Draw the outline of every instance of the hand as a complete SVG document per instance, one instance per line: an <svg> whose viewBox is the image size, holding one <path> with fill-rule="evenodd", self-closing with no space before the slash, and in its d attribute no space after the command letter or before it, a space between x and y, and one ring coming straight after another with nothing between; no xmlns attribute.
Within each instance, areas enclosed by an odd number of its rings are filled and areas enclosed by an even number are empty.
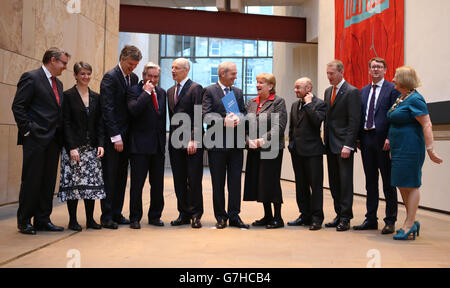
<svg viewBox="0 0 450 288"><path fill-rule="evenodd" d="M143 87L143 89L149 93L153 93L151 92L153 91L155 87L150 81L151 80L147 81Z"/></svg>
<svg viewBox="0 0 450 288"><path fill-rule="evenodd" d="M118 152L122 152L124 147L123 141L120 140L120 141L115 142L114 145L114 149Z"/></svg>
<svg viewBox="0 0 450 288"><path fill-rule="evenodd" d="M97 156L98 158L102 158L104 155L104 148L102 147L98 147L97 150Z"/></svg>
<svg viewBox="0 0 450 288"><path fill-rule="evenodd" d="M310 91L304 98L303 100L305 103L306 104L311 103L313 98L313 95Z"/></svg>
<svg viewBox="0 0 450 288"><path fill-rule="evenodd" d="M341 158L346 159L348 159L350 157L351 151L351 150L345 147L344 146L341 152Z"/></svg>
<svg viewBox="0 0 450 288"><path fill-rule="evenodd" d="M387 140L386 138L385 143L382 150L385 151L389 151L390 149L390 142L388 138Z"/></svg>
<svg viewBox="0 0 450 288"><path fill-rule="evenodd" d="M253 140L248 140L248 145L250 149L256 149L258 148L257 143L257 139Z"/></svg>
<svg viewBox="0 0 450 288"><path fill-rule="evenodd" d="M225 117L224 122L224 126L227 127L233 128L240 124L240 118L233 113L231 112Z"/></svg>
<svg viewBox="0 0 450 288"><path fill-rule="evenodd" d="M428 154L430 158L434 163L439 164L443 163L443 159L439 157L435 151L433 150L427 150Z"/></svg>
<svg viewBox="0 0 450 288"><path fill-rule="evenodd" d="M197 144L196 142L191 140L190 142L189 140L187 151L188 155L192 155L196 153L197 151Z"/></svg>
<svg viewBox="0 0 450 288"><path fill-rule="evenodd" d="M80 162L80 157L77 149L74 149L70 150L70 156L71 160L78 162Z"/></svg>

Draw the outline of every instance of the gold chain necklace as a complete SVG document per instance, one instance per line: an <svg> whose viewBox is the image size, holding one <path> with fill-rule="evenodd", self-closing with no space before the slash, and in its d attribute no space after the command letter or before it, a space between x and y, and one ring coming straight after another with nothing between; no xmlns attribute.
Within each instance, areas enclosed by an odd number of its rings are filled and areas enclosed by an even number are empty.
<svg viewBox="0 0 450 288"><path fill-rule="evenodd" d="M396 101L392 107L389 111L389 113L391 113L398 108L399 105L412 94L417 90L413 89L412 90L408 92L405 96L402 96L398 97Z"/></svg>

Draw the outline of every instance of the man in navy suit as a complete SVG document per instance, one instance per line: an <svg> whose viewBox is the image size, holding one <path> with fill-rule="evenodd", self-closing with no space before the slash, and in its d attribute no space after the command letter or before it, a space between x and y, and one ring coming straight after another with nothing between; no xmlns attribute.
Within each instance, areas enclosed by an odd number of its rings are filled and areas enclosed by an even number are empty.
<svg viewBox="0 0 450 288"><path fill-rule="evenodd" d="M160 219L164 205L163 191L164 185L164 174L166 131L166 92L158 86L161 69L158 65L150 62L144 67L143 76L143 80L137 85L128 90L128 108L131 114L130 129L130 153L131 175L130 204L130 227L134 229L140 229L139 221L142 219L142 191L148 173L149 175L151 203L149 208L148 217L149 224L157 226L164 226L164 224Z"/></svg>
<svg viewBox="0 0 450 288"><path fill-rule="evenodd" d="M63 120L61 107L63 100L63 85L56 77L61 75L66 68L70 57L68 53L57 48L50 48L45 53L43 59L43 66L39 69L24 73L17 84L17 91L12 105L12 109L18 128L18 145L23 145L23 156L22 177L19 198L19 206L17 214L18 228L21 233L35 235L37 230L50 231L64 231L63 227L53 225L50 218L60 152L63 144L62 124ZM34 217L34 228L31 224L31 217Z"/></svg>
<svg viewBox="0 0 450 288"><path fill-rule="evenodd" d="M243 223L239 216L241 200L241 180L243 161L243 149L245 145L238 147L237 130L236 125L245 125L239 121L239 117L227 112L221 99L229 93L233 92L235 96L239 110L243 116L246 112L242 90L232 86L237 77L237 68L235 64L231 62L224 62L219 65L218 70L219 82L205 88L203 94L203 117L211 113L221 114L214 125L223 125L223 143L215 143L214 147L208 147L208 157L211 174L213 189L213 199L214 213L217 221L216 228L221 229L226 227L226 221L229 219L230 226L249 229L249 225ZM228 192L228 213L225 209L225 195L224 193L225 181L227 174ZM231 143L227 143L227 134L234 134L234 141Z"/></svg>
<svg viewBox="0 0 450 288"><path fill-rule="evenodd" d="M176 81L176 85L168 89L167 94L170 121L169 146L169 152L179 215L176 220L171 221L171 226L176 226L190 224L192 218L192 228L202 228L200 220L203 213L202 181L203 173L203 148L201 147L202 127L201 115L202 95L203 89L201 85L192 81L188 76L190 68L190 62L184 58L177 58L172 65L172 77ZM194 109L200 109L197 113L200 121L195 121ZM183 137L179 138L177 133L181 130ZM185 131L184 127L190 127L189 131ZM187 121L190 123L183 123Z"/></svg>
<svg viewBox="0 0 450 288"><path fill-rule="evenodd" d="M361 90L362 100L362 114L360 131L359 136L359 144L362 154L362 158L366 179L366 184L367 198L366 202L367 212L365 221L361 225L352 227L356 230L378 230L377 214L379 195L378 185L379 177L379 173L381 173L383 184L383 189L386 201L386 211L385 226L382 231L382 234L392 234L395 230L395 224L397 217L397 193L395 188L391 184L391 163L389 154L390 148L389 141L387 137L389 126L387 118L387 113L401 93L394 89L395 85L385 80L384 77L386 73L386 63L384 59L376 57L369 61L369 73L372 79L372 83L366 86Z"/></svg>
<svg viewBox="0 0 450 288"><path fill-rule="evenodd" d="M106 73L102 79L100 89L103 117L105 128L105 155L102 161L104 173L104 178L106 198L101 200L101 206L102 210L101 223L104 228L113 229L117 229L119 224L130 224L129 220L122 215L122 211L127 179L129 155L128 120L127 89L138 84L138 76L132 72L142 58L142 54L138 48L133 46L125 46L121 52L119 65Z"/></svg>

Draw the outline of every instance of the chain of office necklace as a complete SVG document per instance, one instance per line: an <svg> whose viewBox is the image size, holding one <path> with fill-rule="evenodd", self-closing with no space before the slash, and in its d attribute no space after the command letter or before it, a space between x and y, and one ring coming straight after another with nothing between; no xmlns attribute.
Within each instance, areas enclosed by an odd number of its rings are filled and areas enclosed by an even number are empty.
<svg viewBox="0 0 450 288"><path fill-rule="evenodd" d="M392 112L396 109L397 109L400 104L401 103L406 99L412 94L417 91L414 89L410 90L405 96L400 96L396 101L392 107L389 112L391 113Z"/></svg>

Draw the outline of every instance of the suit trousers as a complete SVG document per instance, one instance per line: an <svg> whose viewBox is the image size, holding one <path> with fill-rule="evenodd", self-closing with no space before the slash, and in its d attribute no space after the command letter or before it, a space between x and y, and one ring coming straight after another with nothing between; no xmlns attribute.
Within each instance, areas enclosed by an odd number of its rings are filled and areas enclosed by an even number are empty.
<svg viewBox="0 0 450 288"><path fill-rule="evenodd" d="M109 139L105 139L105 155L102 160L103 173L105 188L106 198L101 200L101 208L102 210L101 221L118 220L122 215L122 210L124 202L125 193L128 174L129 153L128 152L127 142L124 140L124 149L122 152L118 152L114 149L114 145Z"/></svg>
<svg viewBox="0 0 450 288"><path fill-rule="evenodd" d="M208 157L213 189L213 198L214 214L216 219L230 220L234 220L239 217L241 202L241 182L243 162L243 151L240 149L228 149L224 151L208 151ZM225 208L225 180L227 180L228 196L228 214Z"/></svg>
<svg viewBox="0 0 450 288"><path fill-rule="evenodd" d="M189 219L195 217L201 218L203 214L202 177L203 179L203 149L197 149L196 153L192 155L188 155L186 149L175 149L169 145L169 152L175 191L177 198L177 206L180 216L185 219Z"/></svg>
<svg viewBox="0 0 450 288"><path fill-rule="evenodd" d="M361 137L361 144L362 160L365 174L366 182L367 199L366 202L367 213L365 216L368 221L373 222L377 222L377 212L379 200L379 189L378 185L380 172L382 178L384 195L386 200L386 208L385 213L386 217L384 220L386 224L394 224L397 220L398 205L397 202L397 193L396 188L391 185L391 163L389 153L389 151L382 151L382 147L379 146L375 130L371 131L364 131Z"/></svg>
<svg viewBox="0 0 450 288"><path fill-rule="evenodd" d="M291 151L291 157L295 175L296 189L296 200L302 217L306 222L313 221L311 222L322 224L324 219L323 206L323 156L304 157L299 155L294 151Z"/></svg>
<svg viewBox="0 0 450 288"><path fill-rule="evenodd" d="M42 147L30 136L24 138L23 149L23 160L21 184L19 198L19 206L17 214L18 224L20 225L31 224L31 218L34 217L34 224L45 223L50 222L50 217L52 210L59 158L61 150L56 138L56 136L51 140L47 146Z"/></svg>
<svg viewBox="0 0 450 288"><path fill-rule="evenodd" d="M150 205L148 213L148 219L151 220L160 219L164 206L164 199L163 195L164 185L164 170L165 156L161 153L154 154L130 154L131 176L130 201L130 222L139 222L142 218L143 213L142 200L142 192L148 173L150 186Z"/></svg>
<svg viewBox="0 0 450 288"><path fill-rule="evenodd" d="M353 177L354 155L353 151L348 159L343 159L340 154L327 153L327 158L329 182L331 192L334 202L334 208L337 215L341 220L346 220L350 221L353 217L352 207L353 203Z"/></svg>

